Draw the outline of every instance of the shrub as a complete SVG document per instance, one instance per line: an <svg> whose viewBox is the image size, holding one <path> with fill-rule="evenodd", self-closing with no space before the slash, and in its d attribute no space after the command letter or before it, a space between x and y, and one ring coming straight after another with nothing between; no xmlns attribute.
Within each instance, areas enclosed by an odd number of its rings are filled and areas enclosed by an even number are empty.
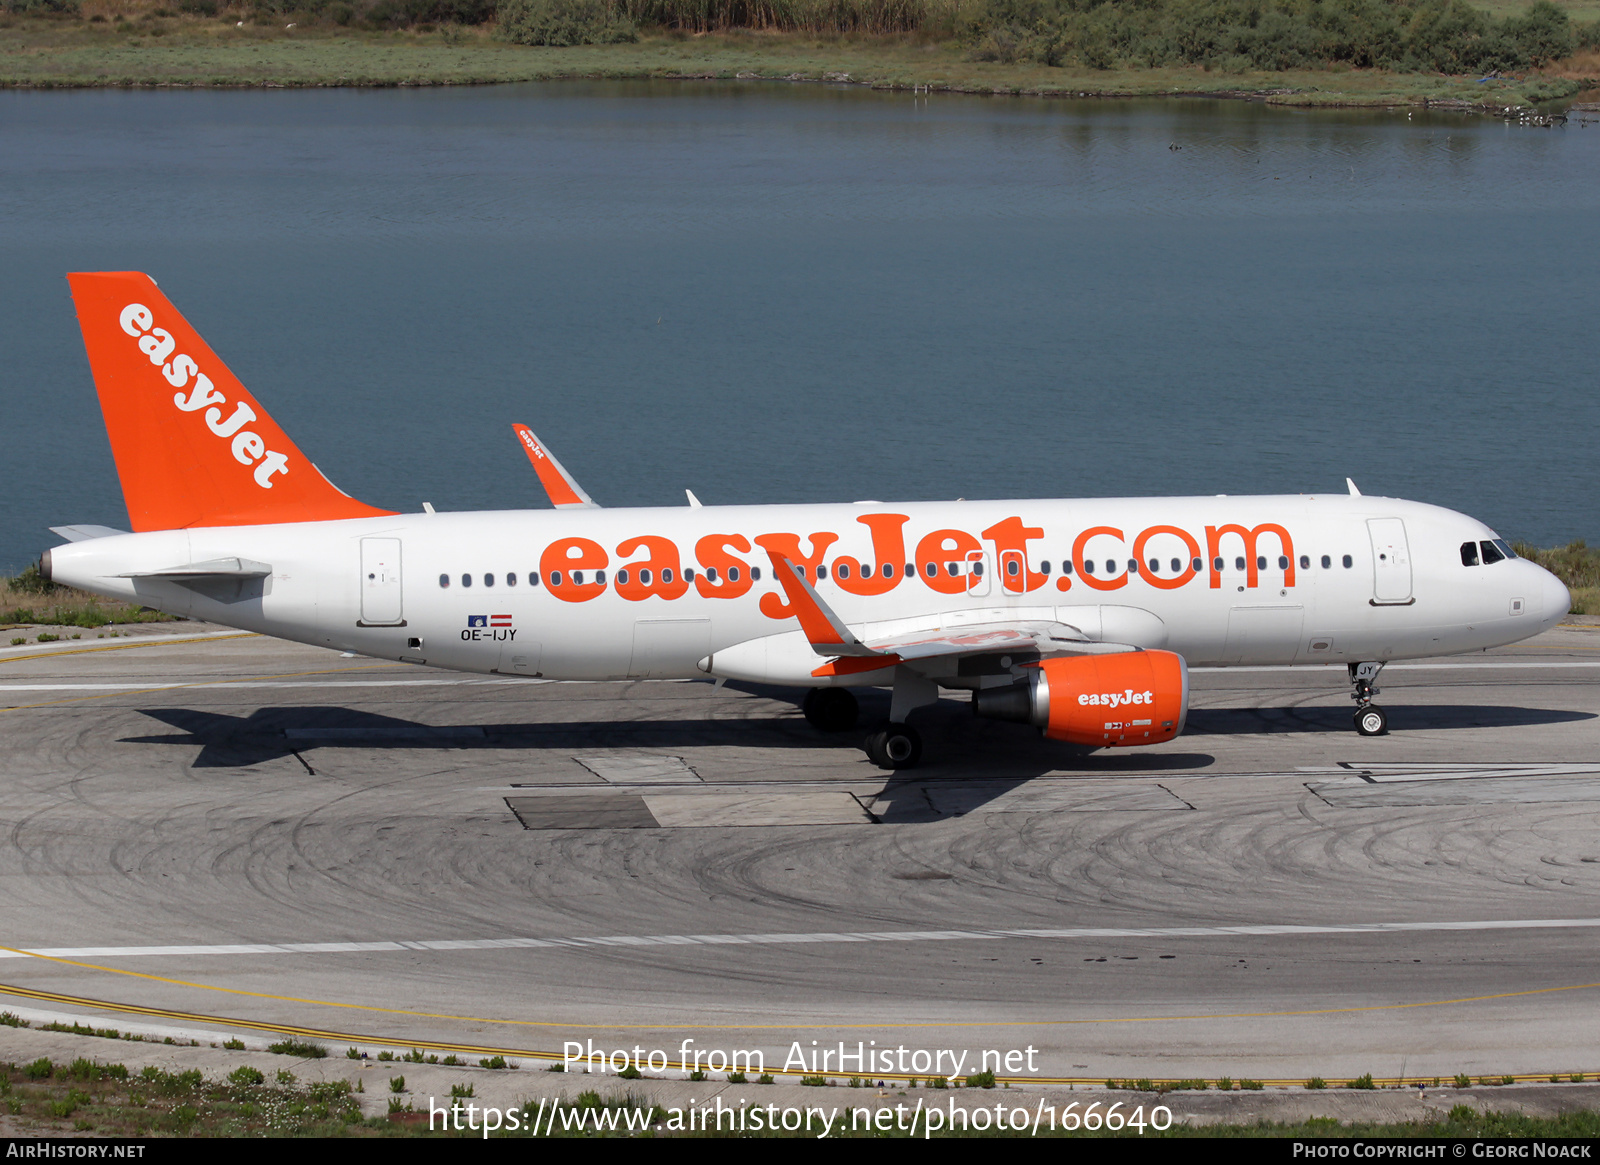
<svg viewBox="0 0 1600 1165"><path fill-rule="evenodd" d="M993 1070L987 1070L970 1075L966 1079L967 1087L993 1089L996 1085L996 1079Z"/></svg>
<svg viewBox="0 0 1600 1165"><path fill-rule="evenodd" d="M758 1078L757 1083L761 1085L769 1085L774 1084L774 1077L769 1073L762 1073Z"/></svg>
<svg viewBox="0 0 1600 1165"><path fill-rule="evenodd" d="M1263 1085L1261 1081L1244 1078L1240 1078L1239 1084L1240 1090L1255 1091L1263 1090Z"/></svg>
<svg viewBox="0 0 1600 1165"><path fill-rule="evenodd" d="M496 38L512 43L561 47L588 44L607 44L631 42L638 39L637 26L630 20L621 16L604 0L501 0L497 10Z"/></svg>
<svg viewBox="0 0 1600 1165"><path fill-rule="evenodd" d="M1465 1088L1470 1087L1472 1082L1470 1076L1463 1074L1457 1074L1454 1078L1453 1084L1457 1088Z"/></svg>
<svg viewBox="0 0 1600 1165"><path fill-rule="evenodd" d="M261 1071L253 1067L246 1065L236 1069L227 1076L227 1080L233 1084L241 1086L252 1086L264 1083L265 1077Z"/></svg>
<svg viewBox="0 0 1600 1165"><path fill-rule="evenodd" d="M391 1092L397 1094L403 1092L405 1088L405 1076L400 1076L389 1078L389 1088Z"/></svg>
<svg viewBox="0 0 1600 1165"><path fill-rule="evenodd" d="M42 1057L26 1065L24 1073L27 1078L37 1080L50 1078L54 1072L54 1066L50 1058Z"/></svg>
<svg viewBox="0 0 1600 1165"><path fill-rule="evenodd" d="M728 1073L726 1077L727 1082L733 1084L742 1084L747 1083L747 1074L741 1071Z"/></svg>
<svg viewBox="0 0 1600 1165"><path fill-rule="evenodd" d="M295 1056L300 1058L315 1059L325 1058L328 1054L327 1049L321 1045L292 1039L269 1045L269 1051L278 1054Z"/></svg>
<svg viewBox="0 0 1600 1165"><path fill-rule="evenodd" d="M1326 1082L1322 1077L1313 1077L1306 1082L1305 1087L1308 1089L1324 1089L1327 1087Z"/></svg>
<svg viewBox="0 0 1600 1165"><path fill-rule="evenodd" d="M479 1066L486 1069L507 1069L509 1066L503 1055L498 1055L488 1058L480 1059Z"/></svg>
<svg viewBox="0 0 1600 1165"><path fill-rule="evenodd" d="M1375 1086L1371 1073L1367 1073L1344 1084L1347 1089L1368 1090L1373 1090Z"/></svg>
<svg viewBox="0 0 1600 1165"><path fill-rule="evenodd" d="M224 1041L222 1048L230 1050L244 1050L246 1044L241 1040L236 1038Z"/></svg>

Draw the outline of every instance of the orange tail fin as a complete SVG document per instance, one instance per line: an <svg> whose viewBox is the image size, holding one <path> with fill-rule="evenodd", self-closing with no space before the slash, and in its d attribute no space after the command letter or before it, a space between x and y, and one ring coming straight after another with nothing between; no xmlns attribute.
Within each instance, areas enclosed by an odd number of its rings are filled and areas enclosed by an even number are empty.
<svg viewBox="0 0 1600 1165"><path fill-rule="evenodd" d="M68 276L133 531L345 519L389 514L349 497L330 483L279 427L164 296L148 276L138 272L74 273Z"/></svg>

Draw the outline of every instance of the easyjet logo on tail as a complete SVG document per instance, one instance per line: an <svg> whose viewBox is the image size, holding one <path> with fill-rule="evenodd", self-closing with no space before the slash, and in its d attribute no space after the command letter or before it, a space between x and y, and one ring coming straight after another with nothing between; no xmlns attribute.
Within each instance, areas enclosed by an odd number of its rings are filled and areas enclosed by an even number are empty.
<svg viewBox="0 0 1600 1165"><path fill-rule="evenodd" d="M156 327L153 312L141 303L129 303L120 311L119 320L122 330L137 341L139 350L158 368L171 386L180 390L173 398L174 405L183 413L195 413L204 408L203 418L207 428L218 438L228 442L232 457L242 465L254 468L253 481L264 490L273 488L272 476L289 473L288 455L267 448L261 435L245 427L258 419L250 405L242 401L236 403L231 412L226 411L227 399L187 353L174 355L177 343L166 329Z"/></svg>

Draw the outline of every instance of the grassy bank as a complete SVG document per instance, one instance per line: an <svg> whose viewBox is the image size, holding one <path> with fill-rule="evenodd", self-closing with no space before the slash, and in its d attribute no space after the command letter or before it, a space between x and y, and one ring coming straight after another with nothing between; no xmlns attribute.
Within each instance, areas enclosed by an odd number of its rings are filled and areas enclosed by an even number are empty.
<svg viewBox="0 0 1600 1165"><path fill-rule="evenodd" d="M67 635L65 628L97 629L119 624L174 621L175 617L137 605L108 599L49 583L39 577L35 566L14 578L0 578L0 631L9 632L1 641L17 646L29 637L15 633L28 629L37 641L44 642ZM38 631L40 627L57 629L52 631Z"/></svg>
<svg viewBox="0 0 1600 1165"><path fill-rule="evenodd" d="M244 1064L222 1079L206 1079L200 1070L140 1069L80 1057L62 1064L43 1057L24 1064L0 1063L0 1094L10 1134L23 1136L208 1137L448 1137L481 1139L480 1130L429 1133L425 1121L408 1112L394 1119L363 1117L358 1097L349 1080L300 1081L290 1069L265 1070ZM1149 1130L1044 1132L1045 1137L1084 1137L1389 1139L1410 1138L1592 1138L1600 1134L1600 1115L1582 1110L1552 1117L1479 1111L1458 1103L1442 1118L1406 1123L1346 1122L1316 1117L1297 1123L1176 1123L1163 1133ZM715 1132L674 1133L667 1128L667 1110L643 1097L604 1098L590 1089L563 1106L573 1110L649 1110L647 1127L630 1134L625 1122L617 1122L601 1136L688 1137L704 1140ZM744 1139L815 1139L822 1121L809 1119L803 1127L790 1131L732 1134ZM1034 1137L1028 1129L940 1132L941 1137ZM883 1132L852 1131L847 1124L831 1130L836 1139L884 1138ZM556 1127L554 1136L595 1136L596 1132ZM476 1090L469 1084L452 1089L465 1106ZM904 1139L912 1134L895 1127L886 1135ZM526 1124L534 1113L531 1104L518 1121ZM391 1111L404 1112L397 1095Z"/></svg>
<svg viewBox="0 0 1600 1165"><path fill-rule="evenodd" d="M245 19L226 9L213 16L178 11L147 0L96 0L102 8L69 16L14 15L0 20L0 85L35 87L130 86L361 86L475 84L566 79L744 79L748 81L846 81L878 87L1006 94L1125 96L1185 94L1251 96L1283 105L1409 105L1518 106L1575 93L1586 85L1588 63L1488 78L1332 64L1326 67L1257 68L1238 53L1214 62L1147 67L1119 59L1094 68L1069 55L1052 64L1024 58L998 59L969 36L819 34L740 29L701 34L669 30L641 33L635 42L558 47L507 44L494 38L492 25L428 24L389 30Z"/></svg>

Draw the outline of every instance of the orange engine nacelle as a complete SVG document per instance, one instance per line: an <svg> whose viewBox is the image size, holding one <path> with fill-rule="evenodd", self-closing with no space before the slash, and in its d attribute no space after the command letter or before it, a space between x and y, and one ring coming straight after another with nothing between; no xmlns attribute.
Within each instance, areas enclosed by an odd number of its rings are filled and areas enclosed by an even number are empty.
<svg viewBox="0 0 1600 1165"><path fill-rule="evenodd" d="M1189 689L1185 660L1173 653L1156 649L1110 654L1047 659L1039 663L1026 681L1006 688L975 691L972 705L977 716L1031 723L1042 729L1046 738L1099 747L1162 743L1180 734L1186 718Z"/></svg>

